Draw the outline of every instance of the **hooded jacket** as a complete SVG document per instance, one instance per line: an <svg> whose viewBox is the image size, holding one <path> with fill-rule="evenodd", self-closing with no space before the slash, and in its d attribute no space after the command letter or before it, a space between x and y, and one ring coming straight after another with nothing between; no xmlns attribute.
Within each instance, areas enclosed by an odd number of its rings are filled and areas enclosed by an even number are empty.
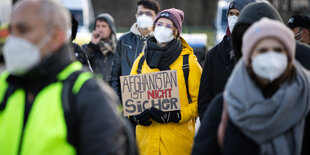
<svg viewBox="0 0 310 155"><path fill-rule="evenodd" d="M206 110L209 104L215 96L223 91L228 78L233 70L234 66L235 59L234 58L234 54L232 50L231 37L231 32L228 26L226 29L226 34L221 42L214 47L208 52L204 62L202 75L198 99L198 107L199 117L202 118L204 113ZM236 9L242 11L245 6L250 3L255 1L253 0L235 0L230 3L228 8L227 17L230 9Z"/></svg>
<svg viewBox="0 0 310 155"><path fill-rule="evenodd" d="M101 14L96 17L95 24L98 20L102 19L106 20L112 32L111 37L107 42L112 46L110 50L106 53L102 52L100 47L100 43L96 44L96 45L91 42L85 46L84 47L92 68L94 72L102 76L103 80L107 82L109 81L111 73L113 60L115 53L115 47L114 49L113 45L116 45L117 40L116 39L116 30L114 22L114 19L109 14L105 13ZM94 28L95 30L95 25Z"/></svg>
<svg viewBox="0 0 310 155"><path fill-rule="evenodd" d="M122 36L120 38L117 44L111 73L110 84L120 98L121 98L120 87L120 78L118 77L125 75L129 75L133 64L135 60L139 55L140 53L144 51L147 39L151 36L153 36L153 35L152 31L148 36L144 37L142 35L139 31L136 23L134 24L133 24L129 32L128 32Z"/></svg>
<svg viewBox="0 0 310 155"><path fill-rule="evenodd" d="M219 124L221 120L221 112L217 113L222 109L223 100L222 93L210 103L210 109L207 109L207 113L201 120L201 129L198 133L195 139L193 150L193 154L197 155L200 154L221 154L221 150L218 146L217 137L216 137ZM235 26L232 35L232 44L235 57L241 56L241 46L242 36L236 33L245 26L248 27L253 23L257 21L262 17L266 17L280 21L282 21L280 16L273 6L265 2L259 2L250 4L243 9L240 14L238 21ZM229 139L232 141L225 141L223 144L228 146L233 143L238 143L243 149L235 148L234 151L242 151L236 154L255 154L259 149L257 145L251 140L247 137L229 120L225 131L230 131L229 133L225 133L225 137L235 136L239 138L237 140ZM309 50L309 46L296 43L296 53L295 58L300 61L297 55L301 55L308 56ZM305 137L303 141L303 146L309 146L309 133L305 132ZM306 119L305 130L306 131L310 129L310 119ZM309 151L308 147L303 147L302 154L306 155ZM303 64L309 63L308 62L300 63L307 67ZM226 154L234 154L232 153L226 152ZM246 30L240 30L244 32ZM240 57L235 59L238 60ZM310 117L308 114L307 118ZM227 77L226 81L229 79ZM306 50L304 51L300 49Z"/></svg>
<svg viewBox="0 0 310 155"><path fill-rule="evenodd" d="M169 67L172 70L177 70L178 81L180 101L181 107L181 119L179 123L170 122L170 123L163 124L152 121L152 124L149 126L144 126L138 125L136 128L136 133L138 145L138 150L139 148L141 154L145 155L154 154L164 154L187 155L191 153L191 149L193 144L193 140L195 131L195 119L198 115L197 108L198 86L199 86L201 74L202 70L192 49L182 37L181 40L183 49L179 56ZM190 105L187 95L187 91L182 67L183 65L183 55L189 55L189 71L188 86L189 94L192 101ZM158 72L160 69L150 69L145 60L142 66L141 73L145 73ZM138 64L140 60L144 53L141 53L135 62L133 66L131 71L131 75L137 74Z"/></svg>

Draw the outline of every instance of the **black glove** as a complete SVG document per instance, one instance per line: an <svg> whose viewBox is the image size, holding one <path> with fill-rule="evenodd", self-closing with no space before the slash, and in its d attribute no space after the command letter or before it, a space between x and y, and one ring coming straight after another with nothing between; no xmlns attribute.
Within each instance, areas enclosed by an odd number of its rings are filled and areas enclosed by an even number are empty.
<svg viewBox="0 0 310 155"><path fill-rule="evenodd" d="M131 121L135 122L136 125L139 125L148 126L152 124L152 121L150 119L150 111L151 110L147 109L145 110L141 113L137 115L132 116L128 117L132 120Z"/></svg>
<svg viewBox="0 0 310 155"><path fill-rule="evenodd" d="M167 112L164 112L153 107L152 107L150 111L151 118L155 121L161 123L165 123L172 122L179 123L179 122L181 119L181 115L180 110Z"/></svg>

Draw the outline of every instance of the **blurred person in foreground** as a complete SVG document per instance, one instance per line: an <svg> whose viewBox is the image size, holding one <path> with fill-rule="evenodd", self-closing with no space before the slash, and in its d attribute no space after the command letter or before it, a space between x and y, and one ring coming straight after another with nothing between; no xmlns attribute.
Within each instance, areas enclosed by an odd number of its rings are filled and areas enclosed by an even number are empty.
<svg viewBox="0 0 310 155"><path fill-rule="evenodd" d="M214 97L219 93L223 91L228 78L233 70L235 63L235 58L233 54L231 42L231 33L238 19L239 14L243 7L250 3L256 0L233 0L228 7L227 17L228 21L228 25L226 29L226 34L223 38L223 40L209 51L205 59L202 76L200 84L198 100L198 110L200 119L201 119L208 106Z"/></svg>
<svg viewBox="0 0 310 155"><path fill-rule="evenodd" d="M193 150L193 154L218 154L220 151L219 147L217 144L217 132L221 118L222 110L223 109L222 104L216 104L219 102L215 102L216 98L222 98L222 92L210 102L210 106L201 120L201 125L198 133L195 139L195 144ZM270 3L266 2L259 2L253 3L247 5L240 13L238 20L232 33L231 39L232 43L233 51L236 62L242 57L241 48L242 44L242 38L246 30L255 22L259 20L264 17L276 20L282 22L282 18L276 10ZM310 58L310 49L307 45L300 43L296 42L296 53L295 57L306 69L310 69L310 61L308 61ZM310 123L307 123L305 129L306 130L310 130ZM305 132L305 134L310 134L310 132Z"/></svg>
<svg viewBox="0 0 310 155"><path fill-rule="evenodd" d="M74 61L67 33L69 29L71 20L69 12L58 3L52 0L37 1L33 0L18 1L14 6L9 24L9 30L10 34L4 46L4 57L7 70L0 77L0 154L104 154L126 154L130 149L128 146L129 137L126 133L125 124L120 116L116 112L116 108L117 100L111 89L106 85L95 80L91 73L82 71L82 65L79 61Z"/></svg>
<svg viewBox="0 0 310 155"><path fill-rule="evenodd" d="M242 53L243 57L236 66L225 88L223 98L217 100L218 104L223 104L223 111L220 125L218 131L218 142L222 149L222 154L261 154L284 155L298 155L302 153L302 149L309 146L303 145L303 140L309 141L309 137L305 137L305 119L308 114L310 107L310 72L307 70L294 59L296 45L293 32L282 23L278 21L264 18L250 26L243 36Z"/></svg>
<svg viewBox="0 0 310 155"><path fill-rule="evenodd" d="M131 71L131 75L156 72L168 70L177 70L177 75L179 91L181 110L165 112L154 107L145 110L141 113L129 118L137 124L136 131L137 142L140 153L144 155L157 154L165 154L186 155L190 154L193 143L195 128L195 119L198 115L197 106L198 88L202 70L192 49L184 39L180 35L182 31L182 25L184 18L184 12L178 9L172 8L161 11L156 17L153 24L154 26L154 36L148 39L145 51L139 55L134 64ZM185 70L183 67L186 62L188 67Z"/></svg>
<svg viewBox="0 0 310 155"><path fill-rule="evenodd" d="M93 30L90 43L86 45L84 45L85 52L86 52L91 64L92 69L93 69L95 74L100 75L98 76L104 80L104 81L109 82L110 77L112 68L112 64L115 53L116 44L117 44L116 32L116 28L115 26L113 17L109 14L108 13L104 13L97 16L95 22L94 30Z"/></svg>
<svg viewBox="0 0 310 155"><path fill-rule="evenodd" d="M121 98L120 83L120 76L129 75L133 64L135 60L141 52L144 52L146 44L147 39L153 36L152 27L154 19L156 15L160 10L159 3L155 0L138 0L136 7L136 22L131 26L130 31L121 36L118 41L117 45L111 73L110 84L120 98Z"/></svg>
<svg viewBox="0 0 310 155"><path fill-rule="evenodd" d="M295 39L298 41L299 41L308 45L310 45L310 18L306 16L298 15L293 15L289 20L287 25L290 29L291 28L295 35Z"/></svg>

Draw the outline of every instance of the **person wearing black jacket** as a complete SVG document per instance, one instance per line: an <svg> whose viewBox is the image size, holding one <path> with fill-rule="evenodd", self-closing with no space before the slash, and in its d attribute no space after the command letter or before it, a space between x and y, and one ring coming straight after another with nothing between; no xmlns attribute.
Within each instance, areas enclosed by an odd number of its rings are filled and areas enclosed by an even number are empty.
<svg viewBox="0 0 310 155"><path fill-rule="evenodd" d="M153 36L152 27L153 21L156 15L160 9L159 3L155 0L139 0L137 3L136 18L137 22L133 24L129 31L119 38L116 48L115 55L113 62L112 71L111 73L110 84L115 91L121 100L120 81L120 76L129 75L133 64L135 60L139 55L139 54L143 52L145 48L147 39Z"/></svg>
<svg viewBox="0 0 310 155"><path fill-rule="evenodd" d="M134 135L129 135L123 119L117 112L116 107L118 101L116 95L110 87L96 80L90 72L86 72L82 70L82 64L74 59L69 43L70 41L66 35L69 28L70 19L69 12L58 3L51 0L46 0L42 1L19 1L14 5L9 26L10 34L4 46L4 56L7 70L0 75L0 154L100 154L130 154L130 150L135 150L135 145L129 146L131 138L132 140Z"/></svg>
<svg viewBox="0 0 310 155"><path fill-rule="evenodd" d="M240 12L246 4L255 1L253 0L235 0L230 3L227 14L228 21L228 25L226 29L226 34L221 42L214 47L208 52L204 62L202 76L200 84L198 100L198 109L199 117L201 118L207 108L208 104L211 102L215 95L223 91L226 82L233 69L235 61L232 49L231 42L231 33L238 18Z"/></svg>
<svg viewBox="0 0 310 155"><path fill-rule="evenodd" d="M112 64L115 53L116 44L117 42L116 33L116 29L113 18L110 14L106 13L102 13L96 17L94 29L92 33L91 40L89 44L83 45L83 46L88 57L92 68L95 74L100 75L98 76L104 80L104 81L109 82L109 81L111 74Z"/></svg>
<svg viewBox="0 0 310 155"><path fill-rule="evenodd" d="M223 101L221 92L211 101L210 106L206 111L206 115L201 118L201 125L198 133L195 139L193 150L192 154L196 155L203 154L221 154L221 150L218 145L217 138L217 133L218 127L220 123L222 112L221 112ZM232 45L235 57L237 62L241 58L241 54L242 36L249 26L263 17L266 17L280 21L283 21L279 14L276 10L271 4L264 2L260 2L258 3L252 3L245 7L241 12L237 23L232 34ZM308 58L309 61L310 55L309 48L307 45L296 43L296 53L295 57L306 69L310 69ZM307 123L305 127L305 131L310 130L310 123L309 114L306 119L309 123ZM306 147L303 150L303 154L305 155L310 153L310 150ZM230 121L228 121L227 128L231 127L235 129ZM303 143L304 147L310 144L308 141L304 140ZM243 147L243 149L255 150L255 148L249 147ZM248 138L245 138L244 144L249 144ZM309 137L309 132L305 132L305 137ZM243 134L239 130L236 134Z"/></svg>

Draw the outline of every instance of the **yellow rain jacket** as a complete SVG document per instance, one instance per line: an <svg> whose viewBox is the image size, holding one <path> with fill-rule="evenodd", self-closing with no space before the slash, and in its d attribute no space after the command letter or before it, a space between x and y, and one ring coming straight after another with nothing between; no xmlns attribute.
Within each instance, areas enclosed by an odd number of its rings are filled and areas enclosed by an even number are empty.
<svg viewBox="0 0 310 155"><path fill-rule="evenodd" d="M194 138L195 126L195 119L198 115L197 101L201 75L202 69L198 62L196 57L194 54L192 49L184 39L180 37L183 49L179 57L169 66L171 70L177 70L178 81L180 101L181 107L181 119L179 123L170 122L165 124L160 123L153 121L150 126L145 126L137 125L136 130L136 134L138 146L139 151L141 155L150 155L154 154L169 155L187 155L191 154L192 147ZM189 67L188 86L190 96L191 96L192 103L190 105L187 95L187 91L182 67L183 63L183 55L189 55L189 61L188 59ZM156 69L150 69L145 60L142 66L142 73L160 72L160 70ZM137 74L138 65L139 61L144 53L141 53L134 63L131 71L131 75Z"/></svg>

